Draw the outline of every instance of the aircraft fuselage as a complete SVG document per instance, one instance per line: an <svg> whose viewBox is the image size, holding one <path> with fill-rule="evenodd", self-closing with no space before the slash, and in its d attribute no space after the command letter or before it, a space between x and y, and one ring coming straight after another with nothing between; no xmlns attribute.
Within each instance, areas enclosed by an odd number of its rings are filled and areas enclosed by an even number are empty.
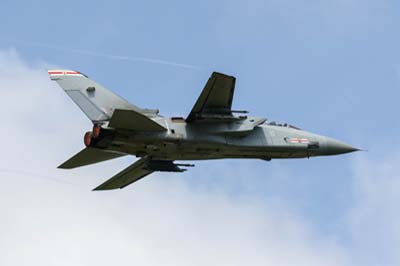
<svg viewBox="0 0 400 266"><path fill-rule="evenodd" d="M98 140L92 142L94 147L142 157L146 156L161 160L196 160L230 158L255 158L267 160L278 158L306 158L316 156L333 155L351 152L357 150L351 146L328 137L317 135L285 124L265 123L258 125L250 131L236 131L228 132L233 123L239 125L250 123L249 121L257 119L249 117L236 122L218 123L203 122L188 124L182 119L161 118L158 122L169 130L162 132L141 132L125 130L104 129Z"/></svg>

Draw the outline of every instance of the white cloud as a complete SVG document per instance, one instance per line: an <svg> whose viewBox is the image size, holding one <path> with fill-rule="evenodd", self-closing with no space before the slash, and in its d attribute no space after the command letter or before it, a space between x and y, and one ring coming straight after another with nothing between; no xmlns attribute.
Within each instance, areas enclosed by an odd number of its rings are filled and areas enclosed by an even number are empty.
<svg viewBox="0 0 400 266"><path fill-rule="evenodd" d="M369 172L363 168L356 170L357 203L350 215L352 239L353 244L343 245L337 242L333 236L323 234L312 228L312 222L290 208L290 202L276 201L266 202L251 194L239 198L231 197L222 190L213 190L194 188L175 175L153 175L125 189L103 193L89 190L128 164L129 158L71 171L55 170L57 165L82 147L82 135L90 126L86 119L57 86L49 80L43 66L29 65L18 57L15 51L0 51L0 91L2 122L0 136L3 141L0 168L14 170L18 172L0 171L0 209L2 213L0 223L0 265L7 265L151 265L349 265L371 249L376 238L391 232L394 236L385 239L395 246L384 256L392 261L400 261L394 250L400 238L396 233L397 213L394 220L388 222L396 205L396 180L391 162L383 163L381 168L371 168L376 175L367 176ZM72 183L73 185L27 175L18 171L24 171ZM374 176L382 176L378 181Z"/></svg>
<svg viewBox="0 0 400 266"><path fill-rule="evenodd" d="M350 211L349 218L350 222L349 231L351 235L353 251L358 264L381 265L399 265L400 261L400 215L398 202L400 202L400 154L393 153L385 158L374 160L364 158L357 161L355 169L354 188L355 193L354 206Z"/></svg>

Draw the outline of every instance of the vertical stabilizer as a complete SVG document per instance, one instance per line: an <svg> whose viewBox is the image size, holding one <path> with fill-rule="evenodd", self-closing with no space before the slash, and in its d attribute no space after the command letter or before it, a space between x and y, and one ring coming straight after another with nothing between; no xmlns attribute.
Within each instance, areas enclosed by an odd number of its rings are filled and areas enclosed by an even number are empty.
<svg viewBox="0 0 400 266"><path fill-rule="evenodd" d="M133 110L139 112L143 111L136 106L131 104L99 84L93 81L83 74L79 72L70 70L49 70L48 73L51 79L56 81L68 95L79 107L94 123L104 121L110 119L115 109Z"/></svg>

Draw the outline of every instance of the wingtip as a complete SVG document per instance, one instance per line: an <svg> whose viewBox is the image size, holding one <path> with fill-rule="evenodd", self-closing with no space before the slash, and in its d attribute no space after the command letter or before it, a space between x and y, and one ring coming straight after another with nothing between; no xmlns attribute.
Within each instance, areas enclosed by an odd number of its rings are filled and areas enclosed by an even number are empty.
<svg viewBox="0 0 400 266"><path fill-rule="evenodd" d="M212 74L212 76L224 76L224 77L236 79L234 76L230 75L217 71L213 71Z"/></svg>
<svg viewBox="0 0 400 266"><path fill-rule="evenodd" d="M93 187L92 191L100 191L105 190L100 187L102 186L98 186L94 188Z"/></svg>
<svg viewBox="0 0 400 266"><path fill-rule="evenodd" d="M94 191L107 191L116 189L118 188L102 188L102 186L99 186L91 190Z"/></svg>
<svg viewBox="0 0 400 266"><path fill-rule="evenodd" d="M68 165L67 162L62 163L61 165L57 166L57 169L65 169L63 170L67 169L71 169L75 168L75 167Z"/></svg>

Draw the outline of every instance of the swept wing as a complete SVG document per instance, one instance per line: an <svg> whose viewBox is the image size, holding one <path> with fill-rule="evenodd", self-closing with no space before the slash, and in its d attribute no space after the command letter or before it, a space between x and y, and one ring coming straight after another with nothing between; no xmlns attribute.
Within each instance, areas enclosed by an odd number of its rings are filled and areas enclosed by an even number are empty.
<svg viewBox="0 0 400 266"><path fill-rule="evenodd" d="M231 109L235 86L235 77L216 72L213 72L211 76L205 86L197 101L191 111L189 115L186 119L186 122L193 122L205 119L222 118L226 117L227 118L232 117L232 111Z"/></svg>
<svg viewBox="0 0 400 266"><path fill-rule="evenodd" d="M183 172L187 170L179 167L180 166L187 166L189 167L194 165L182 164L174 164L173 161L163 160L153 160L147 157L143 157L108 180L93 190L102 190L121 189L141 179L155 171L168 172Z"/></svg>

